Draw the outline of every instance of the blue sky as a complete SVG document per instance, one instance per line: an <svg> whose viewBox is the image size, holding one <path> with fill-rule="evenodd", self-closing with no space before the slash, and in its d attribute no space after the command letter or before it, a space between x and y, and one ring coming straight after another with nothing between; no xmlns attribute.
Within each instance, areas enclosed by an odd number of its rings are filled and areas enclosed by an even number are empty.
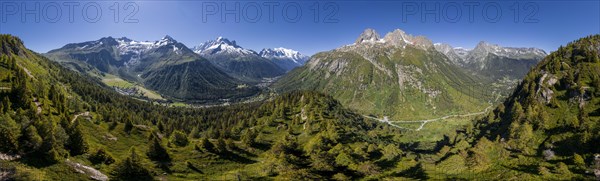
<svg viewBox="0 0 600 181"><path fill-rule="evenodd" d="M19 36L29 48L42 53L62 46L68 43L96 40L104 36L126 37L136 40L157 40L165 35L169 35L191 48L205 41L221 36L237 41L241 46L259 51L263 48L276 47L288 47L309 55L317 52L330 50L353 42L365 28L373 28L382 35L398 28L412 35L423 35L435 42L443 42L458 47L473 48L479 41L483 40L504 46L521 47L537 47L549 51L583 36L600 33L600 1L595 0L575 1L462 1L364 1L360 0L344 1L197 1L190 0L176 1L164 1L160 0L144 1L19 1L2 0L0 4L0 32ZM96 17L98 8L102 11L101 15ZM236 23L235 16L239 16L240 21ZM223 10L231 10L226 14L222 14ZM39 15L39 23L34 19Z"/></svg>

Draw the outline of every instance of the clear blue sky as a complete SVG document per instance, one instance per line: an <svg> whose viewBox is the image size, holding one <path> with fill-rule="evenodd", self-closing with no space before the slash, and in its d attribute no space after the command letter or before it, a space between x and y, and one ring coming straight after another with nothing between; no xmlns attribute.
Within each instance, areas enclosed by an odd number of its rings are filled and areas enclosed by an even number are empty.
<svg viewBox="0 0 600 181"><path fill-rule="evenodd" d="M154 0L150 1L119 1L117 6L114 1L84 1L67 3L55 1L19 1L1 0L0 5L0 32L16 35L23 39L27 47L42 53L69 43L93 40L108 36L119 37L126 37L136 40L157 40L167 34L191 48L205 41L221 36L237 41L239 45L258 51L266 47L285 47L298 50L305 54L311 55L317 52L330 50L343 45L352 43L365 28L373 28L382 35L397 28L402 29L411 35L425 35L434 42L442 42L461 47L472 48L481 40L506 46L521 47L536 47L551 51L568 42L587 35L600 33L600 0L576 1L532 1L528 3L521 1L363 1L333 1L329 3L318 1L196 1L189 0L173 1ZM235 14L225 14L225 23L221 19L223 7L235 10L236 3L240 5L238 13L241 21L235 22ZM96 8L101 9L103 15L96 17ZM296 9L301 9L302 15L296 18ZM119 15L115 23L115 9L119 9ZM123 22L131 14L130 23ZM269 7L273 8L271 23ZM320 15L315 23L315 11ZM515 11L519 15L515 23ZM34 21L39 14L40 22ZM501 11L497 17L497 8ZM435 10L427 15L428 10ZM422 22L422 14L426 18ZM36 2L39 6L36 10Z"/></svg>

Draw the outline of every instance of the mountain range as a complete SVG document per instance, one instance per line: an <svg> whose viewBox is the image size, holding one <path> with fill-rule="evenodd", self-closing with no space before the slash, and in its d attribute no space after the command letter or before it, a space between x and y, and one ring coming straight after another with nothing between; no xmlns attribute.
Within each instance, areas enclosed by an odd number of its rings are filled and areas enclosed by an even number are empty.
<svg viewBox="0 0 600 181"><path fill-rule="evenodd" d="M457 129L435 142L401 141L425 131L406 130L387 121L369 119L335 99L345 90L357 88L356 97L369 94L364 89L376 92L386 92L396 89L384 86L390 83L401 91L372 101L386 102L401 97L410 99L424 94L429 97L451 96L440 101L432 99L431 105L467 106L453 96L471 95L452 85L480 81L473 70L455 64L425 39L408 35L397 29L381 39L374 30L366 30L354 44L314 55L307 64L291 71L289 77L303 76L294 83L304 86L317 81L312 86L323 86L332 96L310 91L292 91L275 96L271 99L251 103L201 108L169 107L120 95L95 77L62 67L76 64L60 64L26 48L20 39L10 35L0 35L0 178L7 180L301 180L471 180L475 179L540 180L598 180L600 176L600 123L600 35L587 36L561 47L544 58L529 71L508 97ZM161 67L184 65L193 70L196 62L209 62L201 59L173 60L167 58ZM426 122L431 135L438 130L431 123L443 127L459 124L457 120L437 121L430 119L418 122L422 127ZM177 51L173 45L149 50L153 56L186 54L187 50ZM124 69L121 59L83 59L88 61L105 62L108 68ZM153 67L144 54L131 69L145 63ZM318 74L319 79L298 72ZM406 96L400 94L411 90L416 93ZM293 80L286 75L283 83ZM403 104L414 106L419 104L409 102ZM483 99L475 97L474 104ZM357 76L344 79L339 76Z"/></svg>
<svg viewBox="0 0 600 181"><path fill-rule="evenodd" d="M195 100L202 101L246 97L256 94L258 90L253 87L242 87L243 83L214 66L207 60L198 55L184 45L167 36L157 41L136 41L125 38L118 38L106 37L96 41L68 44L59 49L49 51L45 56L62 63L81 72L90 73L96 72L96 77L105 78L107 74L114 75L125 80L136 82L171 98L182 100Z"/></svg>
<svg viewBox="0 0 600 181"><path fill-rule="evenodd" d="M270 60L262 57L257 53L255 51L243 48L236 43L236 41L231 41L225 38L219 37L215 40L210 40L195 47L194 52L208 59L215 65L233 76L245 81L254 82L259 82L264 78L270 78L279 76L285 73L285 70Z"/></svg>
<svg viewBox="0 0 600 181"><path fill-rule="evenodd" d="M236 99L256 95L260 90L253 85L261 82L263 78L270 78L282 75L286 70L300 65L303 56L295 51L283 48L275 49L268 53L263 54L266 58L252 50L245 49L239 46L233 41L220 37L215 40L204 43L191 50L168 35L157 41L137 41L126 38L118 38L106 37L99 40L80 43L67 44L61 48L50 51L44 55L75 70L96 76L102 79L110 79L114 76L127 81L137 83L149 89L154 90L168 98L185 101L204 102L225 99Z"/></svg>
<svg viewBox="0 0 600 181"><path fill-rule="evenodd" d="M283 92L299 89L322 91L333 96L344 104L363 113L390 117L396 120L411 119L421 119L461 112L477 112L490 103L498 100L499 93L512 90L508 85L512 85L523 77L525 73L545 55L543 51L533 48L506 48L481 42L474 50L457 49L445 44L434 44L424 36L412 36L399 29L386 34L383 38L373 29L366 29L353 44L344 46L331 51L314 54L305 65L290 72L273 85L276 90ZM506 76L509 80L497 80Z"/></svg>
<svg viewBox="0 0 600 181"><path fill-rule="evenodd" d="M438 43L434 44L435 49L447 56L453 64L457 65L466 69L476 75L481 76L489 80L489 81L501 84L500 80L515 82L523 78L526 73L543 58L547 55L545 51L537 48L523 48L503 47L482 41L473 49L455 48L447 44ZM511 85L503 85L506 87L514 87L515 83Z"/></svg>

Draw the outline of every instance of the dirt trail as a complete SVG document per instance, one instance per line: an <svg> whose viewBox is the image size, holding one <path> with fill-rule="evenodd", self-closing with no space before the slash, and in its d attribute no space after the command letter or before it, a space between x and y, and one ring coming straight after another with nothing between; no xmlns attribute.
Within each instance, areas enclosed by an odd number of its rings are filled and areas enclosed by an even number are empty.
<svg viewBox="0 0 600 181"><path fill-rule="evenodd" d="M84 112L83 112L75 115L71 121L71 123L74 123L76 119L80 116L88 117L90 116L90 112L88 111Z"/></svg>

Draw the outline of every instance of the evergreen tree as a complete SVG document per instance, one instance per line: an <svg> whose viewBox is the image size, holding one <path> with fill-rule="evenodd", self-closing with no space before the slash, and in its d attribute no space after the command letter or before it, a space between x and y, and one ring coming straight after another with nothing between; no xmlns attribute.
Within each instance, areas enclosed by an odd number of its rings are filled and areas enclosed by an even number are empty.
<svg viewBox="0 0 600 181"><path fill-rule="evenodd" d="M247 129L241 136L241 141L244 145L252 147L254 144L256 144L254 139L257 135L255 131L252 129Z"/></svg>
<svg viewBox="0 0 600 181"><path fill-rule="evenodd" d="M174 132L173 133L170 138L170 141L171 143L181 147L187 146L188 142L189 143L187 135L181 131L178 130Z"/></svg>
<svg viewBox="0 0 600 181"><path fill-rule="evenodd" d="M132 147L129 152L130 156L123 161L117 164L113 169L111 173L111 180L122 181L130 181L134 180L139 181L154 180L149 170L141 164L140 156L135 151L134 147Z"/></svg>
<svg viewBox="0 0 600 181"><path fill-rule="evenodd" d="M125 121L124 130L126 133L130 133L133 128L133 124L130 119L127 118Z"/></svg>
<svg viewBox="0 0 600 181"><path fill-rule="evenodd" d="M399 147L393 144L388 144L383 150L383 158L387 159L387 160L391 161L397 158L402 154L402 150L398 148Z"/></svg>
<svg viewBox="0 0 600 181"><path fill-rule="evenodd" d="M97 151L90 155L89 160L94 164L99 164L101 163L109 165L115 162L114 158L107 152L102 148L101 148L97 150Z"/></svg>
<svg viewBox="0 0 600 181"><path fill-rule="evenodd" d="M170 161L170 157L166 149L161 145L160 141L156 136L152 136L151 144L150 145L146 154L151 160L157 161L166 162Z"/></svg>
<svg viewBox="0 0 600 181"><path fill-rule="evenodd" d="M196 139L200 137L200 132L198 128L199 127L194 127L190 133L189 136L191 138Z"/></svg>
<svg viewBox="0 0 600 181"><path fill-rule="evenodd" d="M19 139L19 141L20 149L25 153L29 153L34 151L38 149L42 144L42 137L38 135L37 129L33 126L28 126L23 133Z"/></svg>
<svg viewBox="0 0 600 181"><path fill-rule="evenodd" d="M2 115L4 116L0 116L0 152L8 153L12 153L18 150L18 137L19 133L17 132L19 129L16 122L13 119L6 115Z"/></svg>
<svg viewBox="0 0 600 181"><path fill-rule="evenodd" d="M69 139L67 143L67 147L70 151L72 156L73 155L78 155L86 153L88 150L88 145L86 141L79 125L79 121L75 121L75 123L70 127L69 132Z"/></svg>
<svg viewBox="0 0 600 181"><path fill-rule="evenodd" d="M214 150L214 145L209 141L207 137L202 137L199 142L198 147L199 149L203 149L209 152L213 152Z"/></svg>
<svg viewBox="0 0 600 181"><path fill-rule="evenodd" d="M222 138L218 138L217 141L216 145L215 143L215 147L220 153L224 153L227 152L227 147L225 142Z"/></svg>
<svg viewBox="0 0 600 181"><path fill-rule="evenodd" d="M12 111L11 105L12 107L12 105L8 96L7 96L3 98L2 105L2 113L6 113L10 111Z"/></svg>

